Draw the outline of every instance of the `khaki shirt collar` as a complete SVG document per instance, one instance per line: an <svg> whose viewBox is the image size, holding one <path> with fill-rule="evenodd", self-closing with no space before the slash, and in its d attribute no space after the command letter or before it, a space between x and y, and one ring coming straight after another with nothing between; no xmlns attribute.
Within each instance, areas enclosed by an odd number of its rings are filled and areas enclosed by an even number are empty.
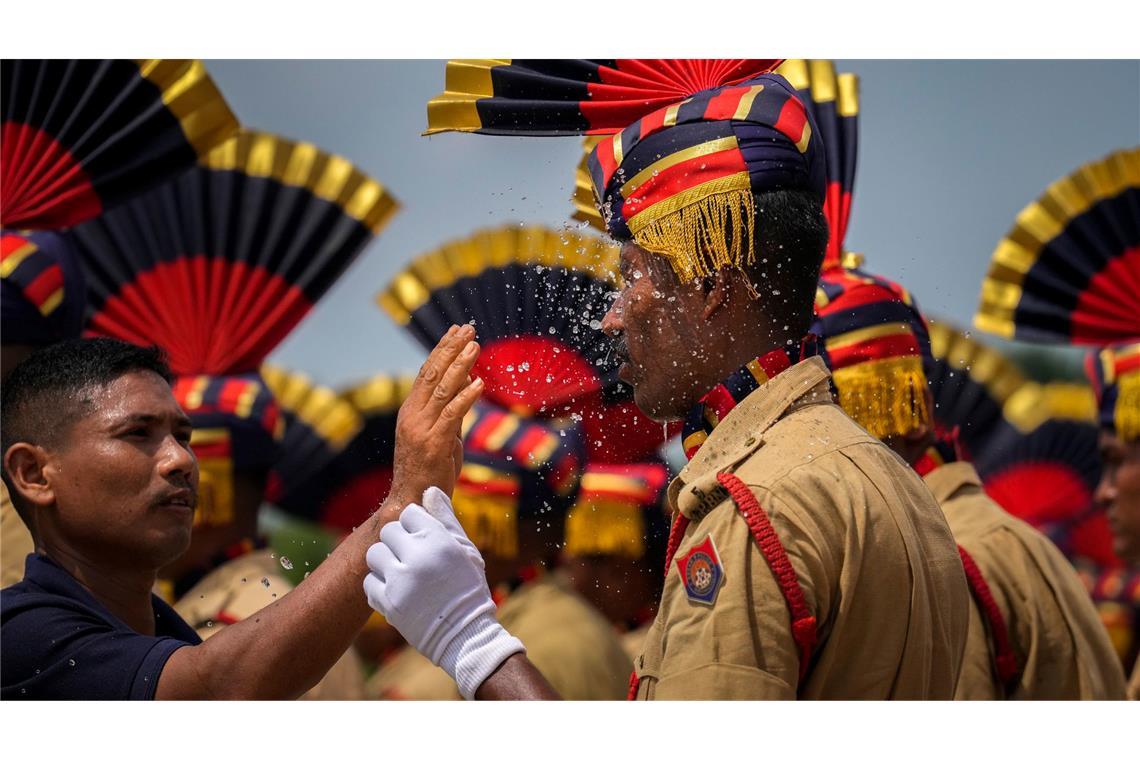
<svg viewBox="0 0 1140 760"><path fill-rule="evenodd" d="M969 462L960 461L946 464L938 467L925 476L924 481L931 492L940 504L944 503L959 490L968 486L982 487L982 482L976 468Z"/></svg>
<svg viewBox="0 0 1140 760"><path fill-rule="evenodd" d="M762 445L765 433L782 417L799 406L832 400L829 381L831 375L821 357L812 357L787 369L747 396L716 426L697 453L671 482L669 488L669 503L691 519L699 519L721 500L723 495L717 493L716 474L730 469Z"/></svg>

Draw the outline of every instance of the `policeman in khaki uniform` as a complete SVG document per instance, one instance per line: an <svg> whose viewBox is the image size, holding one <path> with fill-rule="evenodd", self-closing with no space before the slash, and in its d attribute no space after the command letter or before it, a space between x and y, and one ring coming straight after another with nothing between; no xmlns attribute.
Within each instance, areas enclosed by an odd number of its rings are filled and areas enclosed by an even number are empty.
<svg viewBox="0 0 1140 760"><path fill-rule="evenodd" d="M972 596L965 658L955 694L958 699L1102 699L1123 697L1123 674L1107 634L1086 591L1073 567L1045 535L1005 511L986 494L974 465L958 459L954 440L935 440L932 396L927 385L923 361L933 361L925 321L905 289L894 282L853 269L834 267L823 272L817 297L818 327L826 347L840 403L849 414L913 465L941 506L958 546Z"/></svg>
<svg viewBox="0 0 1140 760"><path fill-rule="evenodd" d="M1140 340L1108 346L1086 357L1086 371L1092 383L1097 400L1101 455L1105 465L1095 495L1098 506L1107 510L1114 537L1114 552L1125 561L1140 562ZM1128 699L1140 700L1140 657L1127 684Z"/></svg>
<svg viewBox="0 0 1140 760"><path fill-rule="evenodd" d="M660 609L635 664L628 696L641 699L952 698L966 641L969 593L952 536L940 509L915 472L853 421L832 400L828 369L811 351L812 305L827 239L826 169L818 128L787 80L773 73L736 74L737 81L688 90L692 95L600 140L588 160L595 196L611 235L620 241L623 288L601 324L623 362L619 375L633 387L636 405L655 421L684 419L683 446L689 462L667 488L674 517ZM390 603L444 581L444 569L413 560L412 543L393 531L402 567L377 548L365 586L373 606L427 647L413 615ZM483 679L481 695L544 694L541 682L517 652L508 667ZM441 538L430 545L457 566L462 555ZM424 523L425 536L442 536L447 523ZM476 657L464 657L453 667L459 678ZM568 109L549 109L551 120Z"/></svg>
<svg viewBox="0 0 1140 760"><path fill-rule="evenodd" d="M486 560L486 575L494 594L498 621L525 645L529 659L564 698L578 700L616 700L625 697L631 663L610 623L571 587L560 571L551 571L562 540L564 518L580 480L581 450L576 426L557 429L534 420L524 420L490 404L479 404L465 422L464 463L454 494L454 513ZM387 661L368 683L369 696L388 699L431 700L460 699L454 680L410 646Z"/></svg>
<svg viewBox="0 0 1140 760"><path fill-rule="evenodd" d="M918 477L900 467L898 460L850 420L832 401L827 368L817 356L785 370L740 402L714 430L669 488L669 498L685 531L672 554L659 613L637 662L638 697L651 699L864 698L951 698L957 676L964 634L966 591L949 531ZM726 488L724 474L735 475Z"/></svg>
<svg viewBox="0 0 1140 760"><path fill-rule="evenodd" d="M599 610L621 634L624 649L631 658L639 655L656 611L660 587L660 578L669 526L664 508L664 491L669 478L668 466L658 461L640 461L624 464L587 464L576 502L567 515L563 567L572 586Z"/></svg>

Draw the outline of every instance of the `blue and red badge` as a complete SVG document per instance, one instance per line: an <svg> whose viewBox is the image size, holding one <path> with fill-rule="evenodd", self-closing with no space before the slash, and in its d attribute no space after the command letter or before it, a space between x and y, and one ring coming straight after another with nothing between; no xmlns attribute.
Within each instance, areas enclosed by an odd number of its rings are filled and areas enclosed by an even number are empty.
<svg viewBox="0 0 1140 760"><path fill-rule="evenodd" d="M691 601L712 606L724 578L724 573L719 557L710 534L699 544L682 557L676 560L677 567L687 595Z"/></svg>

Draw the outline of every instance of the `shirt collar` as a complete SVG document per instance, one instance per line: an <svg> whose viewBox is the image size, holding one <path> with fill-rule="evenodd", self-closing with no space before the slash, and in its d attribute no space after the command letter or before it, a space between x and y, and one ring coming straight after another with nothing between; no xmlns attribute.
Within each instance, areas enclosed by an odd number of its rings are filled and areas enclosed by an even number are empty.
<svg viewBox="0 0 1140 760"><path fill-rule="evenodd" d="M982 485L981 479L976 469L971 463L963 461L949 463L936 468L924 476L924 482L941 505L961 489L972 486L980 489Z"/></svg>
<svg viewBox="0 0 1140 760"><path fill-rule="evenodd" d="M811 357L793 366L748 395L716 427L702 446L669 486L669 502L691 519L698 519L722 499L716 496L718 486L714 475L734 466L762 445L765 433L781 418L792 411L806 405L832 401L829 372L821 357Z"/></svg>

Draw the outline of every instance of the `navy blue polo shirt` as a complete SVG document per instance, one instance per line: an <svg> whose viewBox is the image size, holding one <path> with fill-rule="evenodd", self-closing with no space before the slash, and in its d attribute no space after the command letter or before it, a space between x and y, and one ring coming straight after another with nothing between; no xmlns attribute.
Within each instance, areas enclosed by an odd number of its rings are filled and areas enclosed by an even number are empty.
<svg viewBox="0 0 1140 760"><path fill-rule="evenodd" d="M159 676L168 658L179 647L201 643L200 637L172 608L156 596L152 596L156 636L141 635L117 618L72 576L44 555L28 555L24 580L0 591L0 699L154 699Z"/></svg>

